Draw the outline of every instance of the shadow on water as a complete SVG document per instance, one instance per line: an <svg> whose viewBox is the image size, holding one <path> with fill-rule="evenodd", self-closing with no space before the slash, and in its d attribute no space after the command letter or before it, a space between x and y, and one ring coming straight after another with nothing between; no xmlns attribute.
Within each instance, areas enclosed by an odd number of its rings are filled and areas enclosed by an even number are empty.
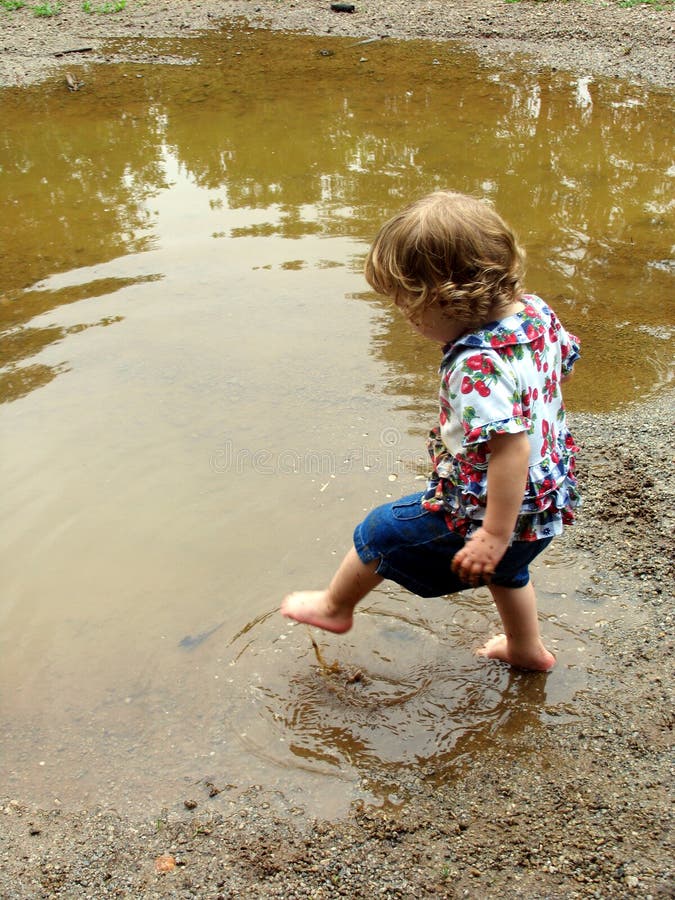
<svg viewBox="0 0 675 900"><path fill-rule="evenodd" d="M199 57L199 66L116 65L74 72L87 87L71 95L61 83L2 93L5 122L0 138L0 185L7 210L0 223L0 304L3 521L0 525L3 589L0 601L0 748L5 766L2 791L44 802L108 803L130 811L179 799L197 784L266 784L305 808L338 813L356 796L382 801L398 778L418 770L444 779L509 732L574 715L574 697L592 674L601 625L588 621L577 562L552 554L541 570L542 614L562 662L551 676L529 678L474 660L472 650L496 624L485 595L422 602L400 591L379 592L358 616L358 627L342 640L321 637L320 653L340 671L322 671L306 630L287 625L274 611L285 590L323 582L348 545L352 526L373 504L415 488L424 432L435 415L437 353L409 331L388 305L364 290L361 263L378 224L408 199L441 185L489 197L517 227L529 254L529 288L544 295L584 343L584 360L568 394L573 409L608 410L657 388L670 377L672 179L670 98L644 87L516 67L489 68L458 47L385 41L374 44L232 30L191 42L144 44L144 52ZM603 621L622 614L608 599Z"/></svg>

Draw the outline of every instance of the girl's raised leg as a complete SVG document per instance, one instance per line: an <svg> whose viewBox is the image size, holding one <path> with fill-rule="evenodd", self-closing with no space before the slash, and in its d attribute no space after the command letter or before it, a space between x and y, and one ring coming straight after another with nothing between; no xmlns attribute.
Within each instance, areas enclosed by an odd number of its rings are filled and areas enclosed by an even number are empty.
<svg viewBox="0 0 675 900"><path fill-rule="evenodd" d="M384 579L375 572L379 563L378 559L365 565L361 560L353 547L345 557L327 589L323 591L311 591L291 593L284 598L281 605L282 614L296 621L336 633L346 633L353 625L353 611L357 603Z"/></svg>
<svg viewBox="0 0 675 900"><path fill-rule="evenodd" d="M541 638L537 613L536 595L532 583L528 582L523 588L509 588L491 584L489 588L501 618L505 633L494 636L478 651L478 655L507 662L516 668L539 671L549 671L555 664L555 657L544 647Z"/></svg>

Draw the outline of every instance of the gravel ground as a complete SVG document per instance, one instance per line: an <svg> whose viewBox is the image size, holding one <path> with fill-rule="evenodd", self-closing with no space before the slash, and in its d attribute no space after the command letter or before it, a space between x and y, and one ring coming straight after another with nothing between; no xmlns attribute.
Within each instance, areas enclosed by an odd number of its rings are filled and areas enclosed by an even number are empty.
<svg viewBox="0 0 675 900"><path fill-rule="evenodd" d="M675 393L666 390L655 403L611 415L573 416L573 429L583 448L580 474L586 502L580 522L563 537L569 552L591 560L594 572L588 602L610 595L634 607L638 624L614 623L602 630L605 667L591 674L587 689L575 699L572 720L503 737L465 772L446 782L426 771L401 783L402 811L355 809L346 822L295 822L275 816L254 786L228 812L210 813L204 801L177 819L152 808L140 824L107 811L73 813L32 808L9 797L0 802L0 895L4 898L235 898L410 898L414 897L543 898L671 897L674 892L668 794L672 778L672 594L673 528L672 427ZM104 59L104 37L187 34L216 24L224 14L247 15L255 24L324 33L460 39L487 53L521 51L534 53L539 64L642 79L663 86L673 85L672 10L624 9L613 3L403 2L362 2L354 14L331 13L328 2L200 2L132 4L116 15L85 15L79 2L65 2L59 16L37 20L28 9L1 14L3 55L0 64L0 84L38 81L67 59ZM87 54L55 55L87 46Z"/></svg>

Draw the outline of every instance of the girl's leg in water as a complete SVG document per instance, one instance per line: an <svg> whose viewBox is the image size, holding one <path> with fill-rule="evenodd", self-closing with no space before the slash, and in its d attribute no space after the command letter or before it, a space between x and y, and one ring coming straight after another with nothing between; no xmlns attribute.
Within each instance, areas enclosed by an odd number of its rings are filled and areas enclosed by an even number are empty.
<svg viewBox="0 0 675 900"><path fill-rule="evenodd" d="M321 628L334 633L346 633L353 625L353 611L357 603L384 579L375 572L379 559L364 565L353 547L347 554L327 589L323 591L296 592L286 596L281 605L282 614L296 621Z"/></svg>
<svg viewBox="0 0 675 900"><path fill-rule="evenodd" d="M492 638L478 651L478 655L507 662L516 668L540 671L549 671L555 665L555 658L544 646L541 639L538 620L536 596L532 583L528 582L523 588L511 588L495 585L488 585L498 610L505 632Z"/></svg>

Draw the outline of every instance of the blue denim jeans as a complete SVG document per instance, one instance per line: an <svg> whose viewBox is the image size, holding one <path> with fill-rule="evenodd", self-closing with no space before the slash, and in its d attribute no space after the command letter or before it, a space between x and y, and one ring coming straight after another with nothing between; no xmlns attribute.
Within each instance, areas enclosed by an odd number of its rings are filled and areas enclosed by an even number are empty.
<svg viewBox="0 0 675 900"><path fill-rule="evenodd" d="M473 586L459 578L450 568L455 554L464 546L465 538L448 529L443 513L426 511L421 505L422 493L416 493L374 509L356 528L354 534L355 549L362 562L366 564L379 558L378 574L397 583L421 597L436 597L469 589ZM545 538L534 541L514 541L501 559L491 580L492 584L514 588L522 587L529 582L529 565L548 545L553 538Z"/></svg>

